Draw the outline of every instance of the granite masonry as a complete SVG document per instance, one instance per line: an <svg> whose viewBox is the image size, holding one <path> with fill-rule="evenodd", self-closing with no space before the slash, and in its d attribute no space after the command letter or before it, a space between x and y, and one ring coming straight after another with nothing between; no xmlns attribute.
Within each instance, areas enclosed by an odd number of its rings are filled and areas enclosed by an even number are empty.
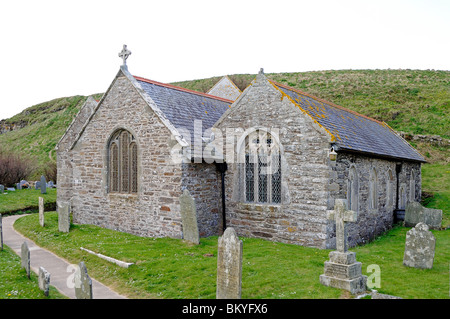
<svg viewBox="0 0 450 319"><path fill-rule="evenodd" d="M405 209L407 202L421 200L421 163L426 161L404 140L385 124L269 80L261 70L254 80L234 101L133 76L124 64L99 102L89 97L57 146L58 184L57 202L69 206L75 223L96 225L142 236L183 238L180 196L186 188L195 202L199 236L221 235L225 227L232 226L238 235L328 249L336 247L335 224L327 219L327 210L333 209L337 198L346 198L350 209L358 213L358 221L348 228L348 243L350 247L368 242L393 226L395 209ZM268 138L251 138L253 133L266 134ZM201 157L197 161L195 150L199 144ZM206 150L212 143L214 151L210 155ZM258 154L248 155L251 148L257 149ZM271 166L279 168L271 172L264 172ZM220 166L225 163L227 169L220 172Z"/></svg>

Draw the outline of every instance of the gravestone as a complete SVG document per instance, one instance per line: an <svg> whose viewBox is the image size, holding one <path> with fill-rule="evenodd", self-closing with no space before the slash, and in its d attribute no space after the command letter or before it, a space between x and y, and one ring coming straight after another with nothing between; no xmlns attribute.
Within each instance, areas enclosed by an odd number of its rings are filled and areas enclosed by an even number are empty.
<svg viewBox="0 0 450 319"><path fill-rule="evenodd" d="M320 281L323 285L347 290L354 294L366 291L366 283L367 277L362 275L362 264L356 261L356 253L348 251L347 222L356 222L357 218L357 213L347 209L347 201L344 199L335 199L335 210L331 211L327 211L327 218L336 222L336 251L331 251L329 255L330 260L324 263L324 274L320 275Z"/></svg>
<svg viewBox="0 0 450 319"><path fill-rule="evenodd" d="M404 225L407 227L414 227L421 222L429 226L430 229L435 229L439 230L441 228L442 218L442 210L436 209L432 209L424 207L418 202L409 202L406 207Z"/></svg>
<svg viewBox="0 0 450 319"><path fill-rule="evenodd" d="M223 236L219 237L218 244L217 269L217 275L216 298L219 299L241 299L242 272L242 267L243 245L242 241L238 237L234 229L229 226L224 232Z"/></svg>
<svg viewBox="0 0 450 319"><path fill-rule="evenodd" d="M40 188L41 182L39 181L38 180L35 184L35 190L41 189Z"/></svg>
<svg viewBox="0 0 450 319"><path fill-rule="evenodd" d="M75 294L77 299L93 299L92 290L92 281L88 274L87 269L84 263L85 262L80 262L74 276L75 288Z"/></svg>
<svg viewBox="0 0 450 319"><path fill-rule="evenodd" d="M47 185L46 181L45 176L42 175L40 180L40 184L41 194L46 194L47 190L46 192L46 183Z"/></svg>
<svg viewBox="0 0 450 319"><path fill-rule="evenodd" d="M65 202L58 202L58 208L57 206L58 216L58 230L61 232L69 232L70 228L70 204Z"/></svg>
<svg viewBox="0 0 450 319"><path fill-rule="evenodd" d="M30 278L30 251L26 242L24 242L21 247L21 264L23 268L25 268L28 278Z"/></svg>
<svg viewBox="0 0 450 319"><path fill-rule="evenodd" d="M183 227L183 239L187 241L191 242L195 244L200 244L199 235L197 220L197 215L195 202L187 189L185 189L180 197L180 209Z"/></svg>
<svg viewBox="0 0 450 319"><path fill-rule="evenodd" d="M433 266L434 257L435 253L435 245L436 241L434 236L426 224L422 223L418 223L416 226L407 232L406 237L403 265L410 267L418 268L423 269L431 269Z"/></svg>
<svg viewBox="0 0 450 319"><path fill-rule="evenodd" d="M19 183L16 184L16 189L19 190L23 189L22 188L22 185Z"/></svg>
<svg viewBox="0 0 450 319"><path fill-rule="evenodd" d="M3 237L2 222L2 215L0 212L0 251L4 250L3 249Z"/></svg>
<svg viewBox="0 0 450 319"><path fill-rule="evenodd" d="M4 193L5 188L4 185L0 184L0 195Z"/></svg>
<svg viewBox="0 0 450 319"><path fill-rule="evenodd" d="M49 181L47 184L48 189L49 188L53 188L54 186L54 185L53 181Z"/></svg>
<svg viewBox="0 0 450 319"><path fill-rule="evenodd" d="M14 191L17 189L13 188L7 188L7 191Z"/></svg>
<svg viewBox="0 0 450 319"><path fill-rule="evenodd" d="M45 223L44 216L44 198L40 197L39 198L39 222L42 227L44 227Z"/></svg>
<svg viewBox="0 0 450 319"><path fill-rule="evenodd" d="M40 290L41 290L45 293L43 294L48 297L49 296L50 278L50 273L46 271L43 267L39 267L38 282Z"/></svg>

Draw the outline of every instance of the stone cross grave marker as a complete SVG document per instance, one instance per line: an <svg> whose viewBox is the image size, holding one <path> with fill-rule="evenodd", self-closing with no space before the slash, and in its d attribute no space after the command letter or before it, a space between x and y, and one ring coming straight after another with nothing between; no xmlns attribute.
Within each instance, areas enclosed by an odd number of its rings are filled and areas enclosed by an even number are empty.
<svg viewBox="0 0 450 319"><path fill-rule="evenodd" d="M26 242L24 242L21 247L21 264L23 268L25 268L28 278L30 278L30 251Z"/></svg>
<svg viewBox="0 0 450 319"><path fill-rule="evenodd" d="M347 201L344 199L335 199L335 211L327 211L327 218L336 221L336 245L337 251L330 252L329 256L330 260L324 262L324 274L320 275L320 281L323 285L347 290L354 294L366 291L366 285L367 277L362 275L362 264L356 261L356 253L348 251L346 223L351 222L356 222L357 218L357 213L347 209Z"/></svg>
<svg viewBox="0 0 450 319"><path fill-rule="evenodd" d="M403 265L410 267L418 268L423 269L431 269L433 266L435 251L435 247L436 241L434 236L427 225L421 222L413 228L407 232L406 237Z"/></svg>
<svg viewBox="0 0 450 319"><path fill-rule="evenodd" d="M39 198L39 222L42 227L44 227L45 223L44 216L44 198L40 197Z"/></svg>
<svg viewBox="0 0 450 319"><path fill-rule="evenodd" d="M75 288L75 294L77 299L93 299L92 288L92 281L88 274L87 269L84 263L85 262L80 262L74 276Z"/></svg>
<svg viewBox="0 0 450 319"><path fill-rule="evenodd" d="M327 219L332 220L336 222L336 247L337 251L342 252L346 252L348 248L347 223L350 222L356 222L357 218L357 213L353 211L346 209L346 200L340 199L335 199L335 210L327 211Z"/></svg>
<svg viewBox="0 0 450 319"><path fill-rule="evenodd" d="M216 298L219 299L241 299L242 273L243 243L238 237L234 229L229 226L224 232L223 236L219 237L218 244L217 269L217 275Z"/></svg>
<svg viewBox="0 0 450 319"><path fill-rule="evenodd" d="M183 239L187 241L191 242L195 244L200 244L199 235L197 220L197 215L195 202L187 189L185 189L180 197L180 211L182 219L183 229Z"/></svg>
<svg viewBox="0 0 450 319"><path fill-rule="evenodd" d="M46 185L47 185L46 181L45 176L42 175L40 180L40 184L41 194L46 194Z"/></svg>
<svg viewBox="0 0 450 319"><path fill-rule="evenodd" d="M46 271L43 267L39 267L38 282L39 287L44 293L44 295L48 297L49 296L50 278L50 273Z"/></svg>
<svg viewBox="0 0 450 319"><path fill-rule="evenodd" d="M2 215L0 212L0 251L4 250L3 249L3 237L2 222Z"/></svg>
<svg viewBox="0 0 450 319"><path fill-rule="evenodd" d="M61 232L69 232L70 228L70 204L68 203L63 202L59 202L57 203L58 219L58 230Z"/></svg>

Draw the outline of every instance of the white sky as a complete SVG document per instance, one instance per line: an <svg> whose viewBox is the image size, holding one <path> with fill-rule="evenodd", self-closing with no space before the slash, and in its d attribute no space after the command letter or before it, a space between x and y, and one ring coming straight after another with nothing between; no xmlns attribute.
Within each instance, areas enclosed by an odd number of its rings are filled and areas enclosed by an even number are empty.
<svg viewBox="0 0 450 319"><path fill-rule="evenodd" d="M0 56L2 75L0 79L0 119L9 118L30 106L56 98L75 95L86 95L105 92L119 69L122 60L117 56L125 43L132 53L127 62L130 73L165 83L241 73L257 73L262 66L266 73L350 69L425 69L450 70L450 0L330 0L271 0L237 0L210 1L190 0L105 1L91 0L64 1L36 0L0 0Z"/></svg>

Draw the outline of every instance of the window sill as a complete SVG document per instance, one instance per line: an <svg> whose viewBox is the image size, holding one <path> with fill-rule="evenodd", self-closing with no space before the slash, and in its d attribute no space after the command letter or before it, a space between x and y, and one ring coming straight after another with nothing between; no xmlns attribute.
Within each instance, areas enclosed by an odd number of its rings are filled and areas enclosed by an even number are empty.
<svg viewBox="0 0 450 319"><path fill-rule="evenodd" d="M132 193L134 194L128 193L108 193L108 196L111 200L111 198L115 199L114 198L137 199L138 197L138 193Z"/></svg>
<svg viewBox="0 0 450 319"><path fill-rule="evenodd" d="M239 208L243 210L253 211L270 212L280 212L281 210L281 203L252 203L243 202L239 203Z"/></svg>

